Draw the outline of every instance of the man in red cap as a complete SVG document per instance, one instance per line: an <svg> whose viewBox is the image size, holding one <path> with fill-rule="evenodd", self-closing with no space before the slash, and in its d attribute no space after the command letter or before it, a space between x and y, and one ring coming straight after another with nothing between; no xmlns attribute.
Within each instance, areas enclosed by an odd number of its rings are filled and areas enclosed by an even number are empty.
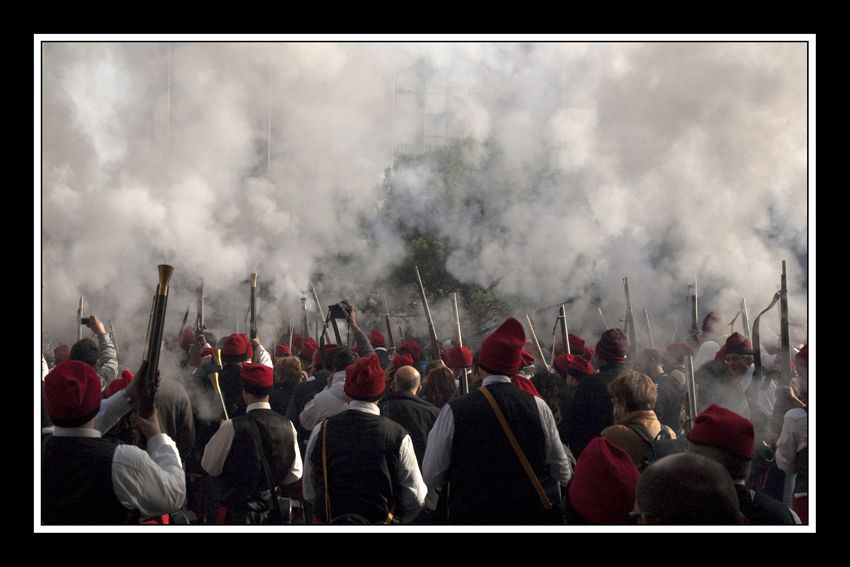
<svg viewBox="0 0 850 567"><path fill-rule="evenodd" d="M563 354L556 357L553 365L561 380L558 384L559 396L560 414L559 431L563 439L568 439L566 432L566 421L565 416L569 415L571 406L574 400L576 390L580 382L596 372L588 358L582 355L570 354Z"/></svg>
<svg viewBox="0 0 850 567"><path fill-rule="evenodd" d="M451 400L442 410L429 436L423 463L423 475L428 486L443 491L442 497L447 497L447 524L540 524L553 522L555 515L545 509L535 488L483 391L490 392L538 481L548 486L550 479L565 487L571 476L571 470L565 450L559 439L554 416L545 401L513 386L510 379L519 370L525 335L522 325L515 318L509 318L481 343L477 364L484 377L481 388L467 395Z"/></svg>
<svg viewBox="0 0 850 567"><path fill-rule="evenodd" d="M386 381L378 357L373 353L367 358L361 357L345 369L344 392L349 401L347 410L326 419L313 430L308 443L303 490L305 499L312 504L316 523L344 523L387 524L397 520L406 524L416 517L424 504L427 489L422 479L410 435L400 424L381 415L377 403L383 396Z"/></svg>
<svg viewBox="0 0 850 567"><path fill-rule="evenodd" d="M245 362L241 366L242 393L247 410L245 414L222 422L218 430L206 445L201 463L205 471L213 477L222 476L224 488L221 503L224 510L220 510L218 517L221 523L232 524L260 524L260 517L257 512L278 505L272 489L281 485L294 483L302 477L302 461L297 445L295 428L289 420L273 411L269 403L269 395L273 387L273 370L266 365Z"/></svg>
<svg viewBox="0 0 850 567"><path fill-rule="evenodd" d="M566 510L567 524L575 524L612 525L629 523L635 499L635 491L640 475L628 453L616 445L601 437L597 437L590 442L576 463L573 477L569 485Z"/></svg>
<svg viewBox="0 0 850 567"><path fill-rule="evenodd" d="M137 386L132 382L125 392L120 392L103 402L99 377L91 365L76 360L66 360L51 371L45 378L45 402L47 411L55 426L43 442L42 455L41 522L52 525L112 525L138 521L138 516L149 517L158 516L178 510L185 500L186 491L184 474L177 449L173 441L160 431L156 410L146 419L136 416L136 423L147 441L147 451L132 445L119 445L101 438L101 429L106 430L111 426L105 418L108 413L113 422L128 412L133 399L138 399Z"/></svg>
<svg viewBox="0 0 850 567"><path fill-rule="evenodd" d="M744 389L743 379L749 368L753 363L753 347L749 340L741 334L735 332L727 338L725 343L718 353L718 358L705 363L695 371L695 383L697 387L697 410L701 411L713 404L717 404L749 419L751 412Z"/></svg>
<svg viewBox="0 0 850 567"><path fill-rule="evenodd" d="M385 343L385 338L377 328L373 328L369 336L370 342L381 363L382 368L386 369L390 363L390 353L387 351Z"/></svg>
<svg viewBox="0 0 850 567"><path fill-rule="evenodd" d="M562 431L565 435L571 451L577 458L586 445L604 429L613 424L613 404L607 387L624 368L626 354L629 350L629 340L620 328L613 328L605 331L597 344L595 353L599 363L599 372L582 381L578 384L570 410L564 417Z"/></svg>
<svg viewBox="0 0 850 567"><path fill-rule="evenodd" d="M640 351L636 358L635 369L649 376L657 387L657 397L654 410L660 422L669 427L678 435L682 435L682 408L687 400L687 391L677 380L666 373L663 366L663 358L656 349L647 348Z"/></svg>
<svg viewBox="0 0 850 567"><path fill-rule="evenodd" d="M752 525L778 525L799 523L789 509L782 502L746 487L745 482L749 475L754 451L754 429L751 421L725 408L716 405L712 405L696 417L692 430L688 435L688 452L702 455L724 466L732 478L738 496L740 511Z"/></svg>

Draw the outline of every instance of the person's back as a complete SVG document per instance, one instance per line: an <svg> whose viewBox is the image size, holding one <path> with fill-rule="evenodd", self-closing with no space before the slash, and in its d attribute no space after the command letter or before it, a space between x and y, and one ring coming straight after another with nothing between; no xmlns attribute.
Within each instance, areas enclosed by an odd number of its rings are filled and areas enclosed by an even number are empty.
<svg viewBox="0 0 850 567"><path fill-rule="evenodd" d="M449 476L449 523L468 524L530 524L549 523L548 518L542 511L539 498L527 475L488 402L480 390L449 402L455 421ZM545 439L534 396L518 389L511 383L493 383L486 380L484 385L493 396L537 477L545 479L549 474L546 465Z"/></svg>
<svg viewBox="0 0 850 567"><path fill-rule="evenodd" d="M421 467L427 443L427 437L439 413L439 408L413 394L419 388L419 373L412 366L404 366L396 372L395 379L396 390L385 397L379 405L381 414L391 419L406 429L410 434L419 466Z"/></svg>

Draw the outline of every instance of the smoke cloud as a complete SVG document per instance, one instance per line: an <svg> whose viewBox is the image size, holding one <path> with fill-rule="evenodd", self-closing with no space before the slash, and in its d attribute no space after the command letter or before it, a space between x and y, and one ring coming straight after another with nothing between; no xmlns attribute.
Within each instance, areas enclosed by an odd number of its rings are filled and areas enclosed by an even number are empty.
<svg viewBox="0 0 850 567"><path fill-rule="evenodd" d="M403 301L401 291L374 289L406 256L398 222L451 241L447 269L462 283L476 283L506 298L512 315L534 314L540 337L548 339L558 305L567 300L571 329L594 342L603 328L596 308L601 307L610 325L620 325L625 306L621 277L628 276L640 337L642 308L649 310L657 344L668 342L679 319L681 337L688 326L684 298L695 275L699 278L702 314L719 309L730 322L745 296L752 320L779 288L780 260L787 260L791 319L807 324L807 49L804 43L563 44L507 43L308 43L304 44L56 43L42 45L42 330L52 345L76 340L75 311L80 294L86 297L87 310L114 322L124 365L139 364L159 262L175 265L166 330L176 334L187 305L193 322L195 287L204 278L207 322L218 337L244 327L250 271L260 273L260 337L270 345L289 321L300 322L300 298L314 282L325 306L342 298L389 292L393 311L410 311L413 333L425 336L423 317ZM385 172L410 144L419 143L423 118L425 145L462 140L459 158L466 172L448 186L428 160L397 163L385 188ZM431 304L441 339L453 335L451 304L446 297Z"/></svg>

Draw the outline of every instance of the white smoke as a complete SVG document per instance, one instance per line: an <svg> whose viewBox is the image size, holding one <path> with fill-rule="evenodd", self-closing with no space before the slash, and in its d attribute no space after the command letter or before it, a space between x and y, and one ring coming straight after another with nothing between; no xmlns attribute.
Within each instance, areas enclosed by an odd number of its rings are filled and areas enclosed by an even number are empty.
<svg viewBox="0 0 850 567"><path fill-rule="evenodd" d="M701 311L721 310L731 319L744 296L752 319L778 289L780 260L788 260L791 318L806 324L807 246L807 56L805 43L710 44L324 43L294 44L56 43L42 47L42 325L53 346L75 340L74 316L79 295L85 295L89 311L114 322L126 365L138 364L159 262L174 264L166 332L176 334L187 305L194 320L194 290L203 277L208 300L206 316L218 337L244 326L250 271L261 275L260 336L269 345L291 319L299 326L300 302L317 272L325 275L316 285L324 307L344 297L364 296L402 260L406 251L396 225L400 220L451 241L447 269L461 282L481 284L510 299L510 311L521 319L525 310L536 314L540 337L548 335L559 304L570 298L571 329L593 342L601 327L597 310L600 304L610 325L620 325L624 308L622 277L628 275L636 318L644 307L650 312L657 343L667 342L681 313L688 285L697 273L702 296ZM391 202L381 184L393 157L401 116L393 117L394 82L416 67L428 69L436 89L444 89L450 110L450 136L471 139L463 155L465 166L482 169L474 184L468 177L447 189L437 172L425 163L393 170ZM453 334L450 301L432 303L441 340ZM414 335L425 336L424 318L413 312ZM386 290L398 304L408 300L402 290ZM487 143L498 146L497 161L488 161Z"/></svg>

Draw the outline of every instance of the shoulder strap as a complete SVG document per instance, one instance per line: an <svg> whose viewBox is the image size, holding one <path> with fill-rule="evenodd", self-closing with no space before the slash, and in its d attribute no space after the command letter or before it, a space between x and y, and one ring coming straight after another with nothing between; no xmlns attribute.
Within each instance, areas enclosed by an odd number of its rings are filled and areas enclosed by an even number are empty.
<svg viewBox="0 0 850 567"><path fill-rule="evenodd" d="M652 445L654 440L649 434L647 430L642 426L638 424L634 423L626 423L625 426L640 436L648 445Z"/></svg>
<svg viewBox="0 0 850 567"><path fill-rule="evenodd" d="M250 424L248 430L253 442L256 454L258 455L262 466L267 486L273 497L277 489L273 485L271 478L270 467L261 443L262 432L260 430L259 424L252 416L251 418L250 412L245 414L245 416Z"/></svg>
<svg viewBox="0 0 850 567"><path fill-rule="evenodd" d="M553 504L548 497L536 476L510 428L505 419L503 414L496 401L487 387L482 386L480 390L488 401L520 462L537 494L543 507L547 510L553 509Z"/></svg>
<svg viewBox="0 0 850 567"><path fill-rule="evenodd" d="M325 418L322 423L322 463L324 483L324 502L325 506L326 522L330 523L332 518L331 513L331 507L329 493L327 462L327 426L328 418Z"/></svg>

